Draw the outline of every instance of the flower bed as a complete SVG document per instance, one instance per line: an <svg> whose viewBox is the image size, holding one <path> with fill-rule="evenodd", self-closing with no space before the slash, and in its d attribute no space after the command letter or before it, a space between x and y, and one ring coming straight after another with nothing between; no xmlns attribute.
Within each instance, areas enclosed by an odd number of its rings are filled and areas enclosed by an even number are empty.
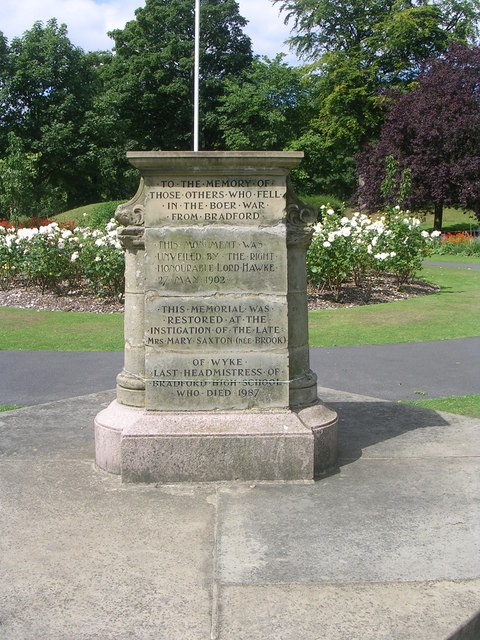
<svg viewBox="0 0 480 640"><path fill-rule="evenodd" d="M467 231L451 233L442 234L440 238L435 242L434 249L435 253L443 255L461 255L465 256L480 255L480 239Z"/></svg>
<svg viewBox="0 0 480 640"><path fill-rule="evenodd" d="M321 288L328 288L333 294L335 301L340 299L343 285L352 280L358 287L367 279L387 273L394 275L399 286L409 282L421 267L422 260L431 252L434 240L439 236L439 232L429 233L420 229L420 221L398 210L380 217L374 220L362 213L354 213L351 218L342 217L327 207L321 207L322 221L315 226L313 239L307 254L307 275L311 284Z"/></svg>
<svg viewBox="0 0 480 640"><path fill-rule="evenodd" d="M38 285L44 291L54 291L59 293L69 290L80 290L90 294L114 297L124 294L124 253L117 237L117 223L113 220L108 223L103 231L86 228L62 228L55 222L46 225L19 228L0 226L0 287L9 288L16 283Z"/></svg>

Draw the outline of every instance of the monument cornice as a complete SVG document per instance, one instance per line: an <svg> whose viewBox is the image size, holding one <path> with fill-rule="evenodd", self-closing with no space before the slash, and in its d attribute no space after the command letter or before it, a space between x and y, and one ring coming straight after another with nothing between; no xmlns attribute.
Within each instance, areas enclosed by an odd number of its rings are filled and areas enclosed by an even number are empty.
<svg viewBox="0 0 480 640"><path fill-rule="evenodd" d="M186 170L194 172L227 174L233 170L237 173L242 172L254 174L260 171L266 173L287 174L293 168L299 165L305 154L301 151L286 152L282 151L202 151L198 152L186 151L131 151L126 153L128 161L145 175L161 170L166 174L185 173Z"/></svg>

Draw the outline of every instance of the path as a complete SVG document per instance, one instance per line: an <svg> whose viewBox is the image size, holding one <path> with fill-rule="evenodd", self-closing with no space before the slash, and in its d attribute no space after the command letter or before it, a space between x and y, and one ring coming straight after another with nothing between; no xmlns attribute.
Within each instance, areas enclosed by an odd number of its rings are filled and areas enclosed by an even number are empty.
<svg viewBox="0 0 480 640"><path fill-rule="evenodd" d="M311 367L317 372L319 384L324 387L391 400L408 399L417 399L421 396L417 392L423 392L428 397L438 397L480 393L480 337L436 342L325 348L311 348ZM0 351L0 404L32 405L115 388L115 379L123 365L123 353L111 352L52 353L48 352Z"/></svg>

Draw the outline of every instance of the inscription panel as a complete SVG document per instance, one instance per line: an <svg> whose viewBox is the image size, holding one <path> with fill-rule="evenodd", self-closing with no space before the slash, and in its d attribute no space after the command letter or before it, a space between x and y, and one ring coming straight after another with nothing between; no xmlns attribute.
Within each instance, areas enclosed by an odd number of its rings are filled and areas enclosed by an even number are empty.
<svg viewBox="0 0 480 640"><path fill-rule="evenodd" d="M212 234L211 229L191 228L170 228L146 229L145 236L146 258L146 290L156 290L165 295L202 293L206 295L215 293L244 292L258 293L263 291L286 294L287 286L286 243L285 228L282 224L277 227L262 229L234 229L219 226Z"/></svg>
<svg viewBox="0 0 480 640"><path fill-rule="evenodd" d="M146 296L145 309L145 345L160 350L206 350L219 349L228 352L232 349L243 350L260 350L281 349L287 346L288 333L287 320L287 306L284 299L264 296L224 296L185 298L160 296L155 292L149 291Z"/></svg>
<svg viewBox="0 0 480 640"><path fill-rule="evenodd" d="M147 407L151 409L182 411L222 409L287 408L289 400L288 365L283 355L270 353L266 358L263 354L246 353L224 354L206 352L198 356L181 353L162 353L146 348L146 385Z"/></svg>
<svg viewBox="0 0 480 640"><path fill-rule="evenodd" d="M285 180L274 176L206 176L194 178L176 177L160 180L148 187L145 205L145 214L146 226L179 225L231 224L245 226L260 224L275 224L284 217L286 187Z"/></svg>

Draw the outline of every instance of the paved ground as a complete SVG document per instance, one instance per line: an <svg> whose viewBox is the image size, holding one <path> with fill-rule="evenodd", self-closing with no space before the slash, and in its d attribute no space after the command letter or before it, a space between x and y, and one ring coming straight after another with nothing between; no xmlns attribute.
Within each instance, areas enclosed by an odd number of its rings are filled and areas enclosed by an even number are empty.
<svg viewBox="0 0 480 640"><path fill-rule="evenodd" d="M321 386L390 400L417 399L425 394L429 397L440 397L473 393L480 393L480 338L465 339L414 344L361 346L311 349L311 366L316 371ZM0 404L32 405L70 397L73 393L81 395L114 388L116 376L123 366L123 353L98 352L77 353L21 352L0 351Z"/></svg>
<svg viewBox="0 0 480 640"><path fill-rule="evenodd" d="M392 400L428 398L480 393L480 337L473 338L421 343L325 348L311 348L311 366L317 373L319 384L326 387Z"/></svg>
<svg viewBox="0 0 480 640"><path fill-rule="evenodd" d="M0 352L0 403L12 402L35 405L0 415L0 640L304 640L480 640L480 421L414 408L385 400L411 396L418 389L437 396L478 392L480 338L435 343L312 350L312 365L320 375L319 395L339 414L340 456L337 469L316 483L224 483L168 485L123 485L119 479L94 468L93 417L115 397L113 391L89 392L112 387L123 360L122 353L68 354Z"/></svg>
<svg viewBox="0 0 480 640"><path fill-rule="evenodd" d="M439 261L424 261L423 265L432 266L449 267L456 268L460 268L478 270L480 269L480 263L451 263Z"/></svg>
<svg viewBox="0 0 480 640"><path fill-rule="evenodd" d="M93 418L114 397L111 391L45 404L0 414L0 637L4 640L177 640L434 640L480 638L480 422L327 389L319 389L320 394L340 415L340 457L337 470L313 484L260 484L123 485L117 477L97 471L93 462ZM469 631L455 633L472 618Z"/></svg>

